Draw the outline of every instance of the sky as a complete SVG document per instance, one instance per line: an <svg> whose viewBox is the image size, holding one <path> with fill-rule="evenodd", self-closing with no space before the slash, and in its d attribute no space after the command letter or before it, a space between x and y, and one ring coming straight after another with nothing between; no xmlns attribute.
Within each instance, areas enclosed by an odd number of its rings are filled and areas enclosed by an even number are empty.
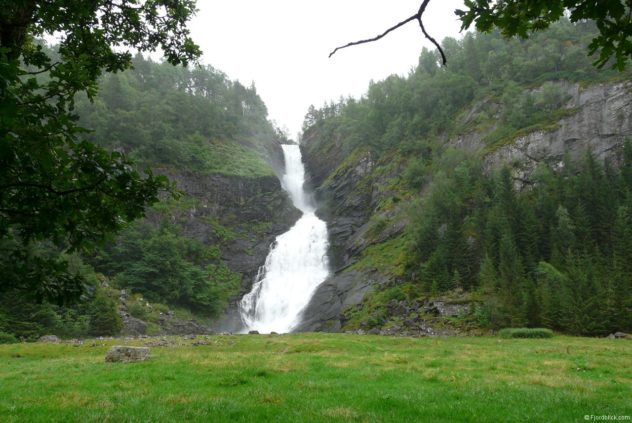
<svg viewBox="0 0 632 423"><path fill-rule="evenodd" d="M198 14L189 24L193 38L201 47L204 53L202 62L225 72L230 79L237 80L248 87L254 81L258 93L267 105L270 117L294 139L299 131L308 108L312 104L318 107L329 101L349 96L358 98L365 93L371 80L379 81L392 74L406 75L416 64L422 47L433 48L432 44L424 38L417 23L412 22L377 42L340 50L332 58L328 58L330 51L349 42L372 37L414 14L419 8L420 0L228 0L197 0ZM424 16L425 29L438 41L447 36L460 38L460 25L452 11L462 6L462 0L435 0L430 2Z"/></svg>

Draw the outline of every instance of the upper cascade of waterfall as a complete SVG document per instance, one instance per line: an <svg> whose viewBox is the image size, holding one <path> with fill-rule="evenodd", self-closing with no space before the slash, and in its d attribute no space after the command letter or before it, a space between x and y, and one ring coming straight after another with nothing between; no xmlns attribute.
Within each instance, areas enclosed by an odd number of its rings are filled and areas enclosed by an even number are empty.
<svg viewBox="0 0 632 423"><path fill-rule="evenodd" d="M282 147L284 154L286 170L282 178L282 186L288 193L295 207L305 213L314 212L315 209L304 190L305 172L302 160L300 148L298 144L284 144Z"/></svg>
<svg viewBox="0 0 632 423"><path fill-rule="evenodd" d="M290 332L300 322L302 311L308 304L317 288L329 275L329 267L327 255L328 245L328 236L326 223L318 218L310 198L303 189L305 174L299 145L283 145L286 170L282 178L282 186L287 191L296 207L304 213L290 230L278 236L273 244L264 266L260 270L251 291L242 298L239 305L240 314L246 330L256 330L262 333L277 332L281 333Z"/></svg>

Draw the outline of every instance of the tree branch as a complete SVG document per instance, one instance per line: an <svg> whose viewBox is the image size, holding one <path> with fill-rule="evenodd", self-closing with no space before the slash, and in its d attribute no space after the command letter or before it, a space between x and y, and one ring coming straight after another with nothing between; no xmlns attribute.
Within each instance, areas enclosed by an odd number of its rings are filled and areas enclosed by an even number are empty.
<svg viewBox="0 0 632 423"><path fill-rule="evenodd" d="M419 17L418 21L423 34L427 39L433 43L439 52L442 58L442 64L445 66L447 63L447 59L443 50L438 42L431 36L426 31L422 21Z"/></svg>
<svg viewBox="0 0 632 423"><path fill-rule="evenodd" d="M442 58L442 63L445 67L447 60L443 50L438 42L431 36L427 32L424 27L422 20L423 15L430 0L423 0L417 13L389 28L381 34L371 38L353 42L347 44L336 48L329 54L329 59L339 50L358 45L377 41L383 38L391 32L403 26L412 21L418 21L423 35L431 42L432 42L440 53Z"/></svg>
<svg viewBox="0 0 632 423"><path fill-rule="evenodd" d="M339 50L349 47L362 44L373 42L378 40L382 38L391 32L399 28L412 21L417 19L417 15L414 15L388 29L382 34L372 38L353 42L347 44L336 48L329 54L329 59Z"/></svg>
<svg viewBox="0 0 632 423"><path fill-rule="evenodd" d="M44 73L49 71L59 64L61 64L62 63L58 61L38 71L27 72L23 72L23 75L36 75Z"/></svg>
<svg viewBox="0 0 632 423"><path fill-rule="evenodd" d="M44 190L55 195L60 196L64 196L77 193L86 191L90 191L96 188L106 180L108 176L103 176L93 183L87 186L70 189L61 191L56 189L50 184L46 185L34 183L16 183L5 185L0 186L0 191L15 188L34 188Z"/></svg>

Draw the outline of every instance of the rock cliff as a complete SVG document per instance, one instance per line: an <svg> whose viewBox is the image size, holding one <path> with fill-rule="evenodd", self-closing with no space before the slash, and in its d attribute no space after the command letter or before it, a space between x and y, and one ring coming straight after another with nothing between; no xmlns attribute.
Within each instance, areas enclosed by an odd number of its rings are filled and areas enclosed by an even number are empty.
<svg viewBox="0 0 632 423"><path fill-rule="evenodd" d="M576 160L587 151L591 151L598 159L614 158L626 139L632 137L632 82L627 81L618 83L600 84L583 87L579 84L559 83L560 88L568 95L569 99L565 106L569 114L557 122L554 129L534 131L518 137L486 155L487 168L493 168L505 163L511 165L516 179L527 181L539 163L545 163L557 167L562 166L564 157L568 155L572 160ZM448 142L457 147L472 150L484 148L482 133L471 133Z"/></svg>
<svg viewBox="0 0 632 423"><path fill-rule="evenodd" d="M221 247L221 258L231 270L242 275L240 292L230 302L227 310L211 327L217 331L239 331L242 324L237 311L237 304L240 298L250 290L259 269L265 262L270 246L276 237L291 227L300 216L300 211L294 208L291 201L283 189L277 176L262 176L250 178L224 175L210 175L206 176L181 174L172 176L179 188L185 192L187 196L196 200L189 208L181 211L182 226L189 237L198 239L207 245L217 245ZM270 164L276 167L283 162Z"/></svg>

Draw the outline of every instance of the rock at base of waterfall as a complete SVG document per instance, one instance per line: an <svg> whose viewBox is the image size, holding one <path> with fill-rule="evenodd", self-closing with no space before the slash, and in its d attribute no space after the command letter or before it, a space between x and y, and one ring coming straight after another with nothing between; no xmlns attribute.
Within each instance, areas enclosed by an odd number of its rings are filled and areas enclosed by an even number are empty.
<svg viewBox="0 0 632 423"><path fill-rule="evenodd" d="M260 333L256 330L252 330L247 333L252 335L254 334L258 334Z"/></svg>
<svg viewBox="0 0 632 423"><path fill-rule="evenodd" d="M118 346L114 346L106 353L105 362L122 362L124 363L129 362L143 361L147 360L150 356L150 349L146 347Z"/></svg>

